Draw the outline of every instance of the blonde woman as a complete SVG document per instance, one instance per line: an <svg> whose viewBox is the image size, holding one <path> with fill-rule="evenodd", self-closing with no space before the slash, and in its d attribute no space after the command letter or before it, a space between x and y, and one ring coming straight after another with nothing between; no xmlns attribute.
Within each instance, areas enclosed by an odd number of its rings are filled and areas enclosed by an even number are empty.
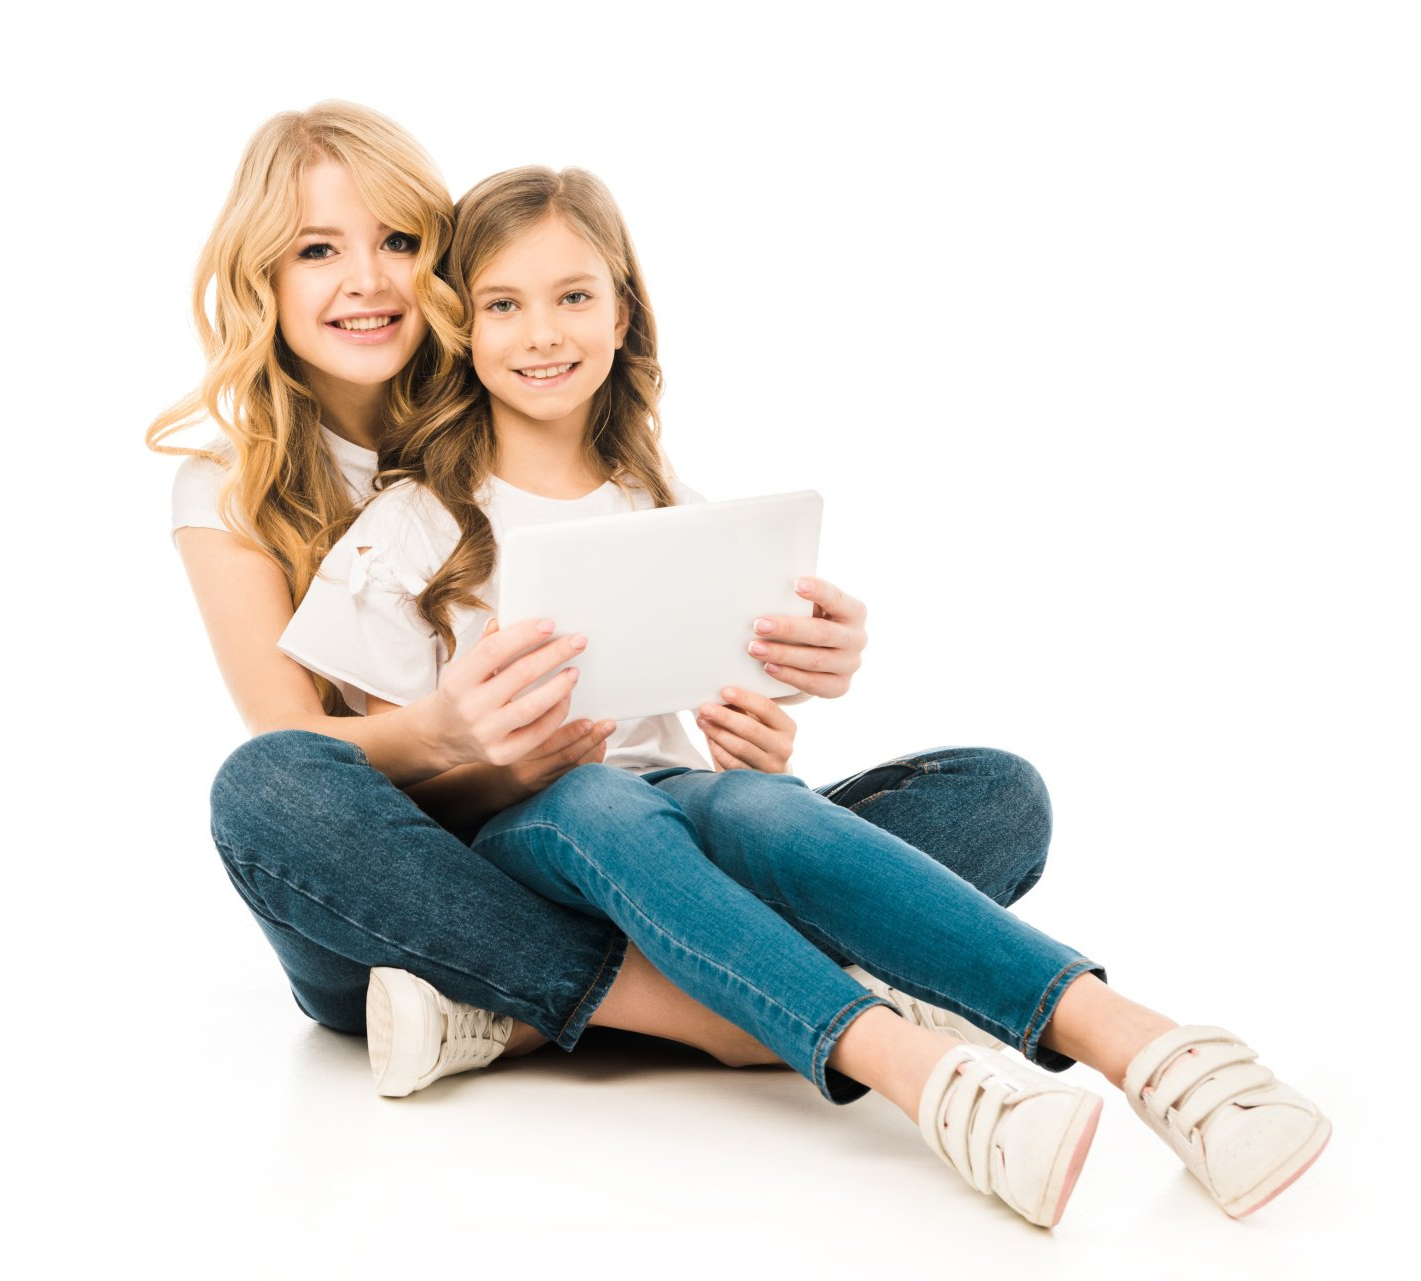
<svg viewBox="0 0 1421 1281"><path fill-rule="evenodd" d="M174 535L225 681L253 737L225 763L213 787L213 830L229 876L276 950L301 1010L330 1028L369 1034L378 1088L392 1095L552 1040L569 1050L589 1024L617 1027L694 1044L730 1065L776 1061L757 1040L672 987L613 925L535 895L471 852L466 842L486 818L622 746L609 725L563 724L568 704L555 684L512 705L492 678L534 625L492 634L460 654L436 692L380 717L352 716L336 690L275 648L327 551L372 491L380 449L419 404L458 382L467 363L463 308L434 270L452 234L452 204L433 164L403 129L353 104L326 103L270 119L252 139L198 266L193 309L209 363L200 388L151 425L147 442L162 452L189 454L174 485ZM980 748L909 755L820 790L925 851L1005 905L1040 876L1050 832L1050 807L1038 775L1019 758ZM863 607L828 583L810 579L802 593L816 604L812 620L769 619L746 643L804 693L832 697L846 690L864 644ZM785 771L795 725L776 703L746 694L701 711L708 749L717 767ZM221 430L221 442L200 450L170 445L173 433L205 421ZM863 977L918 1022L946 1017ZM524 667L534 677L567 656L553 645Z"/></svg>

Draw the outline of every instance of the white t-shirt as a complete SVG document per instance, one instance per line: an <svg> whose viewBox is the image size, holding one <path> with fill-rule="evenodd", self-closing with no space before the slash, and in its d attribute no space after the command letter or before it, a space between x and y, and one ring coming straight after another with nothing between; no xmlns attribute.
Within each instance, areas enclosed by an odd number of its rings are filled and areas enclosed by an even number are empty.
<svg viewBox="0 0 1421 1281"><path fill-rule="evenodd" d="M452 515L430 492L412 482L403 482L375 496L327 556L278 646L300 664L334 682L354 710L364 711L366 693L402 706L434 691L450 656L414 601L456 546L460 532ZM514 527L650 508L652 498L639 488L628 493L610 482L578 500L544 499L492 477L478 497L497 539ZM671 766L709 769L674 714L621 722L608 741L606 764L636 772ZM449 616L459 658L479 641L491 612L455 606ZM498 600L498 571L477 592L486 601ZM677 503L704 501L693 491L673 481Z"/></svg>
<svg viewBox="0 0 1421 1281"><path fill-rule="evenodd" d="M172 531L187 527L210 528L232 532L220 512L220 493L232 473L227 467L204 457L188 456L178 469L172 491ZM376 452L353 443L322 427L321 432L332 461L345 483L352 502L363 503L372 492L372 483L378 467ZM231 459L232 445L224 436L203 446L207 451Z"/></svg>

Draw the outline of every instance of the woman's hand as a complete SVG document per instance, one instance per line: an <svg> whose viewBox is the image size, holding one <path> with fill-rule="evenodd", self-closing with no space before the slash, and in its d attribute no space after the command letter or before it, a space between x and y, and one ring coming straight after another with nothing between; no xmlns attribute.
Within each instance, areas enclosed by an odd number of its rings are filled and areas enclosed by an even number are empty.
<svg viewBox="0 0 1421 1281"><path fill-rule="evenodd" d="M492 619L478 643L448 666L436 691L423 702L424 731L451 766L474 763L508 766L542 749L567 716L571 691L578 677L577 668L568 668L519 698L514 696L586 648L586 636L576 634L548 642L556 626L549 620L522 622L503 631Z"/></svg>
<svg viewBox="0 0 1421 1281"><path fill-rule="evenodd" d="M697 724L706 737L712 759L719 770L753 769L769 773L787 773L797 727L787 712L770 698L731 687L721 690L726 705L704 704L698 709Z"/></svg>
<svg viewBox="0 0 1421 1281"><path fill-rule="evenodd" d="M606 740L616 727L613 721L592 722L585 719L559 727L550 737L519 760L505 767L510 794L509 804L526 799L549 786L571 770L583 764L602 763L606 754Z"/></svg>
<svg viewBox="0 0 1421 1281"><path fill-rule="evenodd" d="M853 674L859 669L867 639L865 628L866 606L823 579L797 579L796 593L814 603L813 617L768 617L754 620L756 639L749 643L749 653L764 663L767 674L808 694L829 698L839 697L848 691Z"/></svg>

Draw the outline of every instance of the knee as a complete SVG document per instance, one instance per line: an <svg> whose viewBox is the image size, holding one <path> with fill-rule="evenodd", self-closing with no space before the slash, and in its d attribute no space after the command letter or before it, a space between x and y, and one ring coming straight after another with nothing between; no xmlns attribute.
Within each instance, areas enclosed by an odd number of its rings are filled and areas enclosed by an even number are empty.
<svg viewBox="0 0 1421 1281"><path fill-rule="evenodd" d="M1011 882L1008 903L1017 900L1039 880L1045 868L1052 832L1052 811L1048 790L1038 771L1025 759L1010 753L991 749L986 764L990 765L991 807L1002 836L1001 849L1013 853L1013 865L1007 878Z"/></svg>
<svg viewBox="0 0 1421 1281"><path fill-rule="evenodd" d="M213 782L210 798L213 834L219 847L259 842L274 829L286 828L303 816L311 816L331 807L329 768L354 766L369 771L362 752L352 744L303 731L280 731L255 737L237 748L221 766Z"/></svg>

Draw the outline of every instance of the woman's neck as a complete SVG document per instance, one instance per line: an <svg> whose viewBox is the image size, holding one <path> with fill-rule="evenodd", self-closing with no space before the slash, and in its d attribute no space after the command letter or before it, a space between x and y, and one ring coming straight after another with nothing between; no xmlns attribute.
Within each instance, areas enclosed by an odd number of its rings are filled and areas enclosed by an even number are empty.
<svg viewBox="0 0 1421 1281"><path fill-rule="evenodd" d="M607 472L589 453L584 445L586 425L498 421L497 415L494 423L497 449L494 473L497 478L517 488L542 497L558 499L576 499L593 492L607 480Z"/></svg>
<svg viewBox="0 0 1421 1281"><path fill-rule="evenodd" d="M386 384L380 383L370 386L357 385L329 378L319 371L307 366L303 371L308 386L314 395L320 408L320 422L326 428L347 441L372 450L378 450Z"/></svg>

